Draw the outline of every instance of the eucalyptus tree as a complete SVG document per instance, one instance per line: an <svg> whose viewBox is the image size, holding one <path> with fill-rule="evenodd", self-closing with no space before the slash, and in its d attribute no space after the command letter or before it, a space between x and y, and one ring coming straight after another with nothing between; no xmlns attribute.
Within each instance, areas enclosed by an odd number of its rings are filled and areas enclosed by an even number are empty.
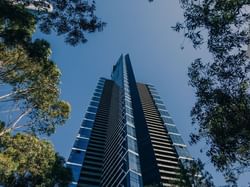
<svg viewBox="0 0 250 187"><path fill-rule="evenodd" d="M50 51L48 43L38 40L33 43L36 54L30 53L30 55L20 46L10 49L4 45L0 45L0 51L1 49L0 58L1 62L0 69L0 81L3 86L8 87L9 93L0 96L0 103L3 109L5 105L4 111L8 110L8 113L16 118L9 121L10 122L5 121L5 125L4 130L1 131L0 136L13 130L23 128L22 130L26 130L34 132L50 134L54 132L56 125L62 125L68 117L70 112L70 107L68 103L59 99L60 92L58 87L60 82L60 72L56 65L49 58ZM10 102L10 105L5 104ZM43 54L41 56L37 53Z"/></svg>
<svg viewBox="0 0 250 187"><path fill-rule="evenodd" d="M175 31L183 33L185 38L187 38L192 42L195 49L199 49L202 45L206 45L212 57L211 60L198 58L194 60L189 68L188 74L190 79L190 85L195 88L197 100L191 112L193 123L198 125L198 131L191 134L191 143L197 143L203 138L209 146L206 153L218 170L224 172L227 181L236 184L238 174L250 169L250 109L249 76L250 62L246 52L249 42L250 0L180 0L180 4L184 12L184 21L178 23L173 27Z"/></svg>
<svg viewBox="0 0 250 187"><path fill-rule="evenodd" d="M36 23L40 29L44 33L49 34L54 31L57 35L61 35L65 36L65 42L71 45L76 45L87 41L85 34L102 30L105 25L95 14L96 7L94 1L91 2L83 0L46 0L48 1L40 0L1 0L0 3L0 37L4 38L7 43L11 44L15 44L19 42L27 42L32 38L28 37L33 33ZM50 11L45 7L48 6L52 6L52 10ZM31 4L34 9L28 9Z"/></svg>
<svg viewBox="0 0 250 187"><path fill-rule="evenodd" d="M8 133L0 137L0 185L7 187L16 187L43 186L50 187L57 186L66 187L71 182L72 174L70 170L64 166L65 160L56 153L55 154L52 144L45 140L40 140L33 135L23 134L17 134L13 136Z"/></svg>

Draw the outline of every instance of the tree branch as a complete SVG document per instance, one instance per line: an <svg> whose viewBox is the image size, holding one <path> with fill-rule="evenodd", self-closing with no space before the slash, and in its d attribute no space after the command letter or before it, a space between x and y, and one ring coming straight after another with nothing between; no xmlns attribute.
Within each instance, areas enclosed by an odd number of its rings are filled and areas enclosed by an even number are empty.
<svg viewBox="0 0 250 187"><path fill-rule="evenodd" d="M0 101L4 100L15 95L19 93L20 95L20 93L24 93L28 91L29 90L26 89L22 90L18 90L14 92L13 92L0 96Z"/></svg>
<svg viewBox="0 0 250 187"><path fill-rule="evenodd" d="M31 112L32 109L30 108L24 112L17 117L15 121L11 124L10 124L8 128L6 128L1 132L0 133L0 137L9 132L15 129L16 129L17 124L27 115ZM18 126L18 128L21 128L21 126Z"/></svg>

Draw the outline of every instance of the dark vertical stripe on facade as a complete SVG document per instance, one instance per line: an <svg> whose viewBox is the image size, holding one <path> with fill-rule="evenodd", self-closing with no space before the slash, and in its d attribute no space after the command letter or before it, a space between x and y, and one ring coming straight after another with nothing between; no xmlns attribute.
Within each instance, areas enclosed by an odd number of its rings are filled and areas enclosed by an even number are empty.
<svg viewBox="0 0 250 187"><path fill-rule="evenodd" d="M137 87L137 86L132 68L132 66L128 55L126 55L125 58L126 64L127 62L128 77L130 80L131 96L133 108L135 125L136 129L136 134L138 146L139 155L141 168L141 172L143 181L143 185L158 184L160 184L160 176L156 161L156 160L148 131L146 122L145 120L143 111L141 101Z"/></svg>
<svg viewBox="0 0 250 187"><path fill-rule="evenodd" d="M107 132L107 127L108 123L111 100L112 96L111 91L113 87L113 81L107 80L106 80L98 109L96 115L90 138L82 168L78 186L100 186L100 181L102 173L102 171L104 156L105 147Z"/></svg>
<svg viewBox="0 0 250 187"><path fill-rule="evenodd" d="M122 121L121 112L121 108L120 95L119 97L120 92L120 88L114 83L113 89L112 92L112 97L111 101L109 118L107 132L105 151L104 155L105 155L104 163L102 171L101 184L99 185L104 187L109 186L116 186L116 183L119 182L124 175L123 165L124 163L123 158L122 160L121 155L123 155L125 150L124 150L123 146L124 142L124 129L121 119Z"/></svg>

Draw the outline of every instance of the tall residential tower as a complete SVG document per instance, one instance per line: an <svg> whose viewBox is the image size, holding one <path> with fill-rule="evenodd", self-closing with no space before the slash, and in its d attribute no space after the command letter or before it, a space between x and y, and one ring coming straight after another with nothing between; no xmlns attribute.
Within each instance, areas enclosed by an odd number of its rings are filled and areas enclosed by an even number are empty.
<svg viewBox="0 0 250 187"><path fill-rule="evenodd" d="M111 76L111 80L104 78L100 78L80 128L67 163L68 167L72 168L74 180L70 186L107 187L117 186L130 187L138 187L150 185L154 185L171 186L174 181L178 179L180 172L180 161L192 159L173 121L163 103L154 86L136 82L129 57L130 56L126 55L120 57L113 69Z"/></svg>

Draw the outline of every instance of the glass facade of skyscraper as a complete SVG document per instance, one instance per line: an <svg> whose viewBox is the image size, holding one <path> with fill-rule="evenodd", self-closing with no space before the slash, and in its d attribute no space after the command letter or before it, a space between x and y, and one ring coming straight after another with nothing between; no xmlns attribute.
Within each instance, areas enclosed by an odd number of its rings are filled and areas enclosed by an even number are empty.
<svg viewBox="0 0 250 187"><path fill-rule="evenodd" d="M74 179L70 186L90 186L94 187L101 186L112 186L139 187L149 185L155 185L172 186L173 181L177 180L180 173L180 160L190 160L192 159L174 123L154 86L148 84L136 83L131 63L128 55L122 55L114 66L110 79L100 78L95 90L84 118L67 162L67 166L72 169Z"/></svg>

